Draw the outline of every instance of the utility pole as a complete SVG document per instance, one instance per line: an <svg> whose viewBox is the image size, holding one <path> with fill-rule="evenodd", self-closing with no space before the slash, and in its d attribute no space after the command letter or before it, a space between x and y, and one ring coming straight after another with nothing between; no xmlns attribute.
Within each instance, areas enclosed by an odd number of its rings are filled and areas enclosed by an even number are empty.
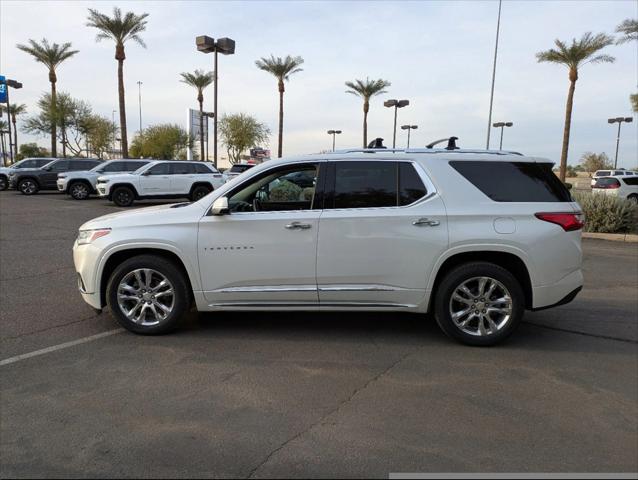
<svg viewBox="0 0 638 480"><path fill-rule="evenodd" d="M500 24L502 1L503 0L499 0L499 8L498 13L495 46L493 66L491 89L489 110L488 123L487 134L486 149L490 150L489 149L490 145L490 136L492 121L492 113L494 92L495 82L495 76L497 60L497 55L499 38Z"/></svg>

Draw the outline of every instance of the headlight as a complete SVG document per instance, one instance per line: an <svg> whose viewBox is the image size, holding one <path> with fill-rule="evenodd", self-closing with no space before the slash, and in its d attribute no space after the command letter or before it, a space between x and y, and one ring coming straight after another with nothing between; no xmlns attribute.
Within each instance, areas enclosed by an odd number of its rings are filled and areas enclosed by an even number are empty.
<svg viewBox="0 0 638 480"><path fill-rule="evenodd" d="M98 178L97 183L108 183L109 181L109 179Z"/></svg>
<svg viewBox="0 0 638 480"><path fill-rule="evenodd" d="M65 174L58 174L58 178L60 179L62 178L66 178L67 175Z"/></svg>
<svg viewBox="0 0 638 480"><path fill-rule="evenodd" d="M97 239L104 236L109 234L111 231L110 227L104 229L80 230L78 235L77 240L78 245L90 244Z"/></svg>

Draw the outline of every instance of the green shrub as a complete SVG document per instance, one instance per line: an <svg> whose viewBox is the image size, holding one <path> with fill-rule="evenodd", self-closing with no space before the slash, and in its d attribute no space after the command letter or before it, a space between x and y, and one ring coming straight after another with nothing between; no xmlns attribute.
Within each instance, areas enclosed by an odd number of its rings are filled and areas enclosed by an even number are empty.
<svg viewBox="0 0 638 480"><path fill-rule="evenodd" d="M295 184L287 180L284 180L273 188L271 188L269 197L270 201L280 202L293 201L298 201L302 192L302 188Z"/></svg>
<svg viewBox="0 0 638 480"><path fill-rule="evenodd" d="M573 196L580 205L585 215L585 231L589 232L604 233L618 233L631 231L635 231L637 227L638 215L638 206L631 201L604 194L597 194L581 192L576 192Z"/></svg>

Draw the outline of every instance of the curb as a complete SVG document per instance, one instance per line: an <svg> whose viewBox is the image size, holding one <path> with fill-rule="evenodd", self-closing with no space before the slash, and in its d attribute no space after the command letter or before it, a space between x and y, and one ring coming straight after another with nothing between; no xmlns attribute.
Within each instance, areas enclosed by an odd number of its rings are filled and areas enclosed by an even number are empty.
<svg viewBox="0 0 638 480"><path fill-rule="evenodd" d="M600 233L595 233L583 232L582 235L583 238L587 238L603 240L625 242L634 243L638 243L638 234L622 234Z"/></svg>

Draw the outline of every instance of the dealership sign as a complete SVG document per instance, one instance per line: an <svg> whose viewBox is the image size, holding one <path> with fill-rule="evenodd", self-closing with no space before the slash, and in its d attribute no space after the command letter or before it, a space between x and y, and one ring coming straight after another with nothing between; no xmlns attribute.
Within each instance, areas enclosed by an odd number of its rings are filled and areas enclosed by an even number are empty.
<svg viewBox="0 0 638 480"><path fill-rule="evenodd" d="M5 77L0 75L0 103L6 103L7 101L7 88L6 81Z"/></svg>

